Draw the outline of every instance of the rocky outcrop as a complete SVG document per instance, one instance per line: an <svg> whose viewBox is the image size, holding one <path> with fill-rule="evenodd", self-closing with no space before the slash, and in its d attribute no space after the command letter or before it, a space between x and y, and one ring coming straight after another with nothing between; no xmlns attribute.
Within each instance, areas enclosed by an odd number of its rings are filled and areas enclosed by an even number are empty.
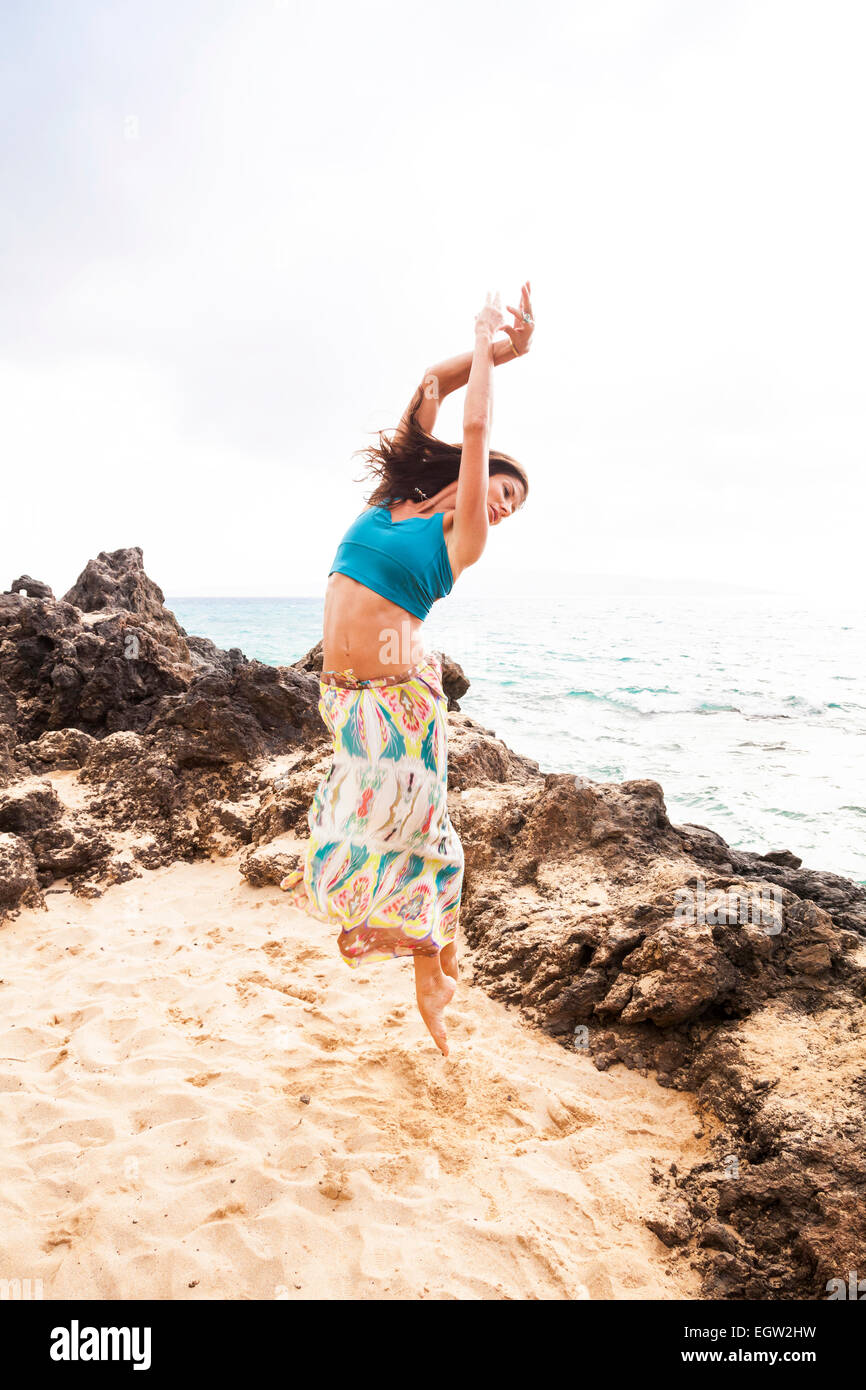
<svg viewBox="0 0 866 1390"><path fill-rule="evenodd" d="M266 754L278 752L323 731L318 709L319 691L316 679L289 667L277 668L249 661L226 672L211 672L195 679L183 694L162 700L147 730L153 737L163 734L180 766L219 766L234 763L250 763Z"/></svg>
<svg viewBox="0 0 866 1390"><path fill-rule="evenodd" d="M65 728L58 730L46 731L40 738L20 745L18 749L19 760L28 764L35 773L50 767L57 771L78 769L84 766L96 742L93 736L78 729Z"/></svg>
<svg viewBox="0 0 866 1390"><path fill-rule="evenodd" d="M87 616L66 602L0 594L0 679L17 703L17 733L23 742L35 741L48 730L77 729L98 737L121 728L145 728L163 695L184 691L194 673L179 644L172 650L165 645L161 626L154 631L133 613L117 612Z"/></svg>
<svg viewBox="0 0 866 1390"><path fill-rule="evenodd" d="M465 791L488 784L524 784L537 780L539 773L538 764L525 756L515 753L490 730L468 716L460 714L449 723L449 788L452 793Z"/></svg>
<svg viewBox="0 0 866 1390"><path fill-rule="evenodd" d="M294 664L295 668L315 674L320 674L323 669L323 643L321 640Z"/></svg>
<svg viewBox="0 0 866 1390"><path fill-rule="evenodd" d="M218 671L229 676L236 667L245 664L247 660L240 648L234 647L226 651L220 650L210 639L187 635L186 640L190 653L193 667L197 672Z"/></svg>
<svg viewBox="0 0 866 1390"><path fill-rule="evenodd" d="M9 911L22 907L41 906L43 899L40 891L35 860L31 850L24 840L15 834L0 832L0 922Z"/></svg>
<svg viewBox="0 0 866 1390"><path fill-rule="evenodd" d="M110 552L101 552L95 560L90 560L74 584L64 597L63 601L87 614L107 612L122 612L136 615L144 621L152 632L161 634L164 647L175 652L184 660L189 660L185 633L173 614L165 607L163 591L144 572L142 550L137 546Z"/></svg>
<svg viewBox="0 0 866 1390"><path fill-rule="evenodd" d="M244 878L255 888L277 885L291 872L303 866L299 852L280 848L275 845L267 845L253 850L245 854L240 860L240 870Z"/></svg>
<svg viewBox="0 0 866 1390"><path fill-rule="evenodd" d="M70 811L62 805L53 787L47 782L41 785L17 787L0 795L0 832L15 835L30 850L39 886L44 888L59 878L80 878L105 865L112 851L111 842L89 816ZM7 906L15 906L14 901L7 901Z"/></svg>
<svg viewBox="0 0 866 1390"><path fill-rule="evenodd" d="M803 898L814 901L844 926L856 931L866 932L866 890L837 874L804 869L800 859L787 850L761 854L731 849L717 833L705 827L686 824L676 828L684 849L697 862L724 872L758 876Z"/></svg>
<svg viewBox="0 0 866 1390"><path fill-rule="evenodd" d="M146 576L138 547L107 553L90 562L63 600L37 599L18 594L0 595L0 754L19 743L22 759L34 764L56 761L42 735L55 732L67 747L74 731L97 738L119 731L172 730L179 762L221 765L228 761L249 760L302 735L316 720L317 685L292 668L274 668L248 661L237 648L223 653L205 638L190 639L163 603L162 591ZM81 741L71 760L80 761Z"/></svg>
<svg viewBox="0 0 866 1390"><path fill-rule="evenodd" d="M271 754L324 741L317 678L293 667L275 668L247 659L238 648L224 653L206 638L189 638L164 604L161 590L146 575L138 547L99 554L62 600L18 594L0 595L0 784L10 791L0 802L0 825L21 838L42 887L59 877L80 890L95 877L121 882L125 872L99 827L140 834L134 857L149 866L236 848L251 841L253 812L233 813L229 808L256 783L255 764ZM80 786L87 789L87 813L62 807L50 787L15 789L24 779L80 771ZM11 870L3 910L26 900L26 873Z"/></svg>
<svg viewBox="0 0 866 1390"><path fill-rule="evenodd" d="M10 587L8 593L15 594L24 592L28 597L54 599L53 591L49 586L27 575L21 575Z"/></svg>

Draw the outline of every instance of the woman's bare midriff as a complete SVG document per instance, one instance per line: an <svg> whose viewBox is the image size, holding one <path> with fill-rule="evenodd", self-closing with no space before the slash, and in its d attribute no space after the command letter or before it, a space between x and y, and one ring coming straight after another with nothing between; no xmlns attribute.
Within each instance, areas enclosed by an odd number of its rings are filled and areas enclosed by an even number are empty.
<svg viewBox="0 0 866 1390"><path fill-rule="evenodd" d="M323 671L351 672L358 680L404 675L421 661L424 655L423 620L344 574L332 573L327 581L323 628ZM419 512L410 510L411 504L405 504L402 508L393 508L392 515L395 521ZM451 528L453 513L445 521L446 541Z"/></svg>
<svg viewBox="0 0 866 1390"><path fill-rule="evenodd" d="M419 663L424 653L422 629L424 621L346 575L335 573L328 578L324 614L323 643L323 670L350 671L357 679L368 679L384 675L402 675Z"/></svg>

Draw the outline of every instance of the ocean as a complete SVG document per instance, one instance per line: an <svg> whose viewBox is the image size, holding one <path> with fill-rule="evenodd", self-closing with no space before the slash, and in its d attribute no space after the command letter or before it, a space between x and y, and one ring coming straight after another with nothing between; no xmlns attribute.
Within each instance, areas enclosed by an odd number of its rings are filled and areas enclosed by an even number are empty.
<svg viewBox="0 0 866 1390"><path fill-rule="evenodd" d="M606 594L525 598L509 596L482 600L454 595L433 610L425 625L426 644L459 662L472 684L460 707L546 771L570 772L603 782L648 777L661 782L671 820L708 825L736 848L760 851L790 849L812 869L830 870L866 884L866 608L846 609L764 594L709 596ZM295 661L320 639L323 601L318 598L180 598L166 600L186 630L274 665Z"/></svg>

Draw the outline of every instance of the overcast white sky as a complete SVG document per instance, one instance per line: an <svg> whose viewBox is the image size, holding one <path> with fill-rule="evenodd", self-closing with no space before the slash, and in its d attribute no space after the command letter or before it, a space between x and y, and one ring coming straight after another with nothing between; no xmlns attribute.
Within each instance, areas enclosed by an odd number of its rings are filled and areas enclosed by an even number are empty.
<svg viewBox="0 0 866 1390"><path fill-rule="evenodd" d="M0 588L25 570L63 591L98 550L140 543L149 573L172 595L320 593L338 540L364 500L352 454L375 428L395 423L425 365L471 345L473 316L491 285L511 299L530 276L539 330L532 355L497 371L493 444L523 459L532 480L528 509L493 535L471 582L490 587L519 568L691 578L851 596L862 584L866 361L864 5L858 0L506 0L316 4L282 0L4 0L0 49L0 177L0 440L4 518ZM461 396L442 411L441 433L459 437Z"/></svg>

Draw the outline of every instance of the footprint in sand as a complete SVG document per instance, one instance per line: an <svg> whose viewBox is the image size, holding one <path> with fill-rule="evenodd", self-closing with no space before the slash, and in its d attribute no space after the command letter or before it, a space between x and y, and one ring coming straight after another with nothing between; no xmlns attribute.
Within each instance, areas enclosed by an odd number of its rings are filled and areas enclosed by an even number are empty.
<svg viewBox="0 0 866 1390"><path fill-rule="evenodd" d="M568 1135L586 1126L597 1122L598 1117L590 1111L568 1097L556 1096L550 1096L547 1101L547 1112L558 1132L559 1136Z"/></svg>
<svg viewBox="0 0 866 1390"><path fill-rule="evenodd" d="M235 1202L233 1203L228 1203L216 1209L205 1218L205 1224L225 1220L234 1215L246 1215L246 1208L242 1202Z"/></svg>
<svg viewBox="0 0 866 1390"><path fill-rule="evenodd" d="M46 1235L41 1247L48 1253L64 1245L72 1246L77 1238L81 1236L89 1223L78 1213L64 1223L50 1230Z"/></svg>

